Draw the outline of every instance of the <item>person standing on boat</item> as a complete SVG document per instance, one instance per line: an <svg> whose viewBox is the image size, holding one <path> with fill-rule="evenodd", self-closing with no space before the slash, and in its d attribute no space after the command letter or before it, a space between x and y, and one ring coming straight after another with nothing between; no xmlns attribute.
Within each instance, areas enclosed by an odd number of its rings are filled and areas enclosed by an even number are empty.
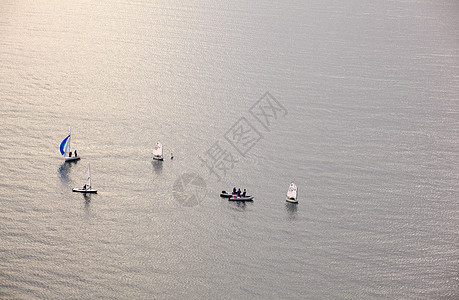
<svg viewBox="0 0 459 300"><path fill-rule="evenodd" d="M235 195L236 193L236 187L234 187L233 190L232 194Z"/></svg>
<svg viewBox="0 0 459 300"><path fill-rule="evenodd" d="M74 151L75 157L79 156L77 154L77 150Z"/></svg>
<svg viewBox="0 0 459 300"><path fill-rule="evenodd" d="M243 197L247 196L246 195L246 190L245 188L242 194Z"/></svg>
<svg viewBox="0 0 459 300"><path fill-rule="evenodd" d="M240 197L241 192L240 187L237 192L238 197Z"/></svg>

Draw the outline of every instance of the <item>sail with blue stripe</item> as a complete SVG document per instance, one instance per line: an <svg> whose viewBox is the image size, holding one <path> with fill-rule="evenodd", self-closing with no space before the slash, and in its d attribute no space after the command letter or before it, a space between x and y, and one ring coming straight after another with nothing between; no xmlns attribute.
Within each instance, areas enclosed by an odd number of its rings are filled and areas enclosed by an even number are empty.
<svg viewBox="0 0 459 300"><path fill-rule="evenodd" d="M68 144L69 143L67 143L70 137L70 134L61 142L60 147L60 152L63 156L67 151L68 147L67 148Z"/></svg>

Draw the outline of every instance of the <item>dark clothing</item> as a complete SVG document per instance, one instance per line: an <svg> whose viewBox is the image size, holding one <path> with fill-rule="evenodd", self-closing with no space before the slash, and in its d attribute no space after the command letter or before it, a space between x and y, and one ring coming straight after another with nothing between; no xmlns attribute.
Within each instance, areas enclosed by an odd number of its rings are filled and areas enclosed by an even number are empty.
<svg viewBox="0 0 459 300"><path fill-rule="evenodd" d="M237 195L240 196L241 192L240 188L239 190L238 188Z"/></svg>

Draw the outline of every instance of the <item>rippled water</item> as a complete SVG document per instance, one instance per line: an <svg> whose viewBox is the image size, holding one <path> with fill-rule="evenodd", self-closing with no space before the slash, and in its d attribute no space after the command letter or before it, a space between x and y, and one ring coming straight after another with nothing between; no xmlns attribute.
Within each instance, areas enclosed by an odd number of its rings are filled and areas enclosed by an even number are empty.
<svg viewBox="0 0 459 300"><path fill-rule="evenodd" d="M458 5L456 1L389 1L373 3L358 1L216 2L139 1L35 1L3 1L0 5L0 298L114 298L341 299L345 298L448 299L458 298L459 272L459 154ZM240 122L253 126L257 139L244 157L231 145L232 127ZM265 128L251 113L267 91L282 107ZM216 146L234 159L226 171L213 175L202 161L215 154ZM71 126L73 146L83 158L75 164L64 164L57 148ZM238 186L255 195L254 203L234 203L218 198L219 191ZM88 162L97 195L86 196L70 192L73 187L83 186ZM285 195L291 180L299 186L299 205L286 204ZM166 159L163 163L151 162L153 146L158 139L164 144ZM180 185L185 173L201 180ZM188 192L196 202L186 202Z"/></svg>

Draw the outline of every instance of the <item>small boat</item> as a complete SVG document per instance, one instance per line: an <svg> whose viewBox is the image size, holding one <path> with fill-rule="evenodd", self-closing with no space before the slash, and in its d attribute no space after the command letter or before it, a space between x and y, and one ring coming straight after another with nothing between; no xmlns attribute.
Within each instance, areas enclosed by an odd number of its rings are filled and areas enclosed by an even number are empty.
<svg viewBox="0 0 459 300"><path fill-rule="evenodd" d="M220 194L220 197L225 198L230 198L234 196L233 194L229 193L227 193L227 192L223 190Z"/></svg>
<svg viewBox="0 0 459 300"><path fill-rule="evenodd" d="M77 153L75 149L74 154L72 157L72 152L70 151L71 131L69 128L69 133L67 137L64 138L60 145L60 152L64 157L65 162L77 161L81 158L77 155Z"/></svg>
<svg viewBox="0 0 459 300"><path fill-rule="evenodd" d="M153 152L153 159L156 160L163 161L163 149L162 145L159 141L157 142L156 143Z"/></svg>
<svg viewBox="0 0 459 300"><path fill-rule="evenodd" d="M287 195L286 201L292 203L298 203L297 196L297 186L292 182L289 186L288 190Z"/></svg>
<svg viewBox="0 0 459 300"><path fill-rule="evenodd" d="M85 186L84 184L83 188L75 188L72 190L73 192L88 193L97 193L97 190L91 188L91 184L90 169L90 165L88 165L88 167L86 181Z"/></svg>
<svg viewBox="0 0 459 300"><path fill-rule="evenodd" d="M229 201L253 201L253 199L254 197L250 195L242 196L237 196L236 194L232 194L225 192L227 191L223 191L220 193L220 197L224 198L228 198Z"/></svg>

